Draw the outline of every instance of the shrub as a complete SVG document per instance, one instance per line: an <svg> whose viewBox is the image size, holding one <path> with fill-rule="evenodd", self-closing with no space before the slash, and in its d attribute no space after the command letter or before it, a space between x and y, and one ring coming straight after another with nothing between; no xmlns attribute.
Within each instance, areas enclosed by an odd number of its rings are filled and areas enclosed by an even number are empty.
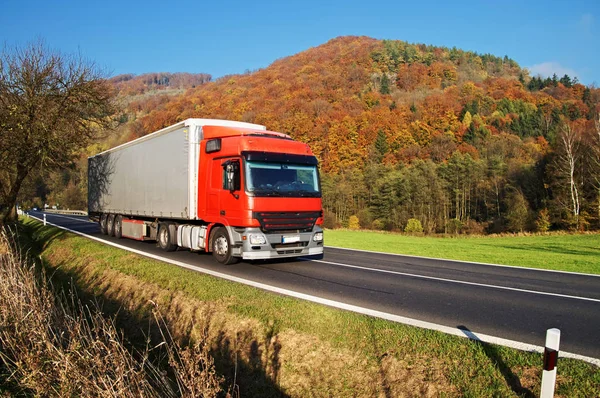
<svg viewBox="0 0 600 398"><path fill-rule="evenodd" d="M421 223L419 219L412 218L408 220L408 221L404 231L408 233L421 233L423 232L423 228Z"/></svg>
<svg viewBox="0 0 600 398"><path fill-rule="evenodd" d="M338 219L335 213L331 212L327 210L324 210L324 220L323 227L327 229L333 229L340 228L341 224Z"/></svg>
<svg viewBox="0 0 600 398"><path fill-rule="evenodd" d="M463 224L459 219L453 218L454 219L450 219L447 223L447 227L448 233L450 233L459 234L463 228Z"/></svg>
<svg viewBox="0 0 600 398"><path fill-rule="evenodd" d="M385 228L385 224L384 220L378 219L377 219L372 222L372 229L377 230L382 230Z"/></svg>
<svg viewBox="0 0 600 398"><path fill-rule="evenodd" d="M465 221L463 225L462 230L465 234L482 235L484 234L485 230L485 225L478 222L472 219L470 219Z"/></svg>
<svg viewBox="0 0 600 398"><path fill-rule="evenodd" d="M551 225L549 212L547 208L546 208L539 210L538 216L535 223L537 231L544 233L549 231Z"/></svg>
<svg viewBox="0 0 600 398"><path fill-rule="evenodd" d="M356 230L360 229L360 225L359 218L355 215L353 215L349 217L348 228L352 230Z"/></svg>
<svg viewBox="0 0 600 398"><path fill-rule="evenodd" d="M373 219L374 221L373 216L369 208L365 208L361 210L360 210L357 216L359 220L361 229L362 228L367 229L372 227Z"/></svg>

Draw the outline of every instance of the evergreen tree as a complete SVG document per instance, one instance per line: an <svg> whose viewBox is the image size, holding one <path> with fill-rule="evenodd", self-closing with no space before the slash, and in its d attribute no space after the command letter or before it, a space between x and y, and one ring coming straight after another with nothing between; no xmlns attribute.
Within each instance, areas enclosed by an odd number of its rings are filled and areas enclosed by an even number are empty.
<svg viewBox="0 0 600 398"><path fill-rule="evenodd" d="M529 206L526 199L521 191L516 191L508 195L507 200L507 214L506 216L508 229L513 232L522 232L526 227L528 219Z"/></svg>
<svg viewBox="0 0 600 398"><path fill-rule="evenodd" d="M388 152L389 150L389 146L387 142L387 138L385 132L384 134L383 130L379 130L374 145L376 154L375 154L377 162L380 163Z"/></svg>
<svg viewBox="0 0 600 398"><path fill-rule="evenodd" d="M387 75L387 73L383 73L381 80L380 87L380 93L384 95L386 95L390 94L390 81Z"/></svg>
<svg viewBox="0 0 600 398"><path fill-rule="evenodd" d="M573 85L571 78L566 74L560 79L560 83L564 85L564 86L568 88L572 87L572 83Z"/></svg>

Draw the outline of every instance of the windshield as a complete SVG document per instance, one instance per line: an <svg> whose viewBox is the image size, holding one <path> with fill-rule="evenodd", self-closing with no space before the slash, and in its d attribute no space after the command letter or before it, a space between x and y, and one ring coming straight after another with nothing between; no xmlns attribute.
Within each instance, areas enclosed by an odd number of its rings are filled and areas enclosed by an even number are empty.
<svg viewBox="0 0 600 398"><path fill-rule="evenodd" d="M246 178L246 188L249 193L253 193L256 196L282 196L305 197L320 197L317 167L314 165L292 164L287 164L275 162L265 162L247 161L245 170Z"/></svg>

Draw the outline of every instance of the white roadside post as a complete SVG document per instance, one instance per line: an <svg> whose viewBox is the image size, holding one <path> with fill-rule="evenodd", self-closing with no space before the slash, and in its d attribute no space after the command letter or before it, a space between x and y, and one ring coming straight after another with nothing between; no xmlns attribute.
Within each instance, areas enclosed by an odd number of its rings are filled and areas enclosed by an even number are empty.
<svg viewBox="0 0 600 398"><path fill-rule="evenodd" d="M557 372L557 362L559 354L560 330L555 328L547 329L545 348L543 360L543 369L541 391L540 398L550 398L554 396L555 385Z"/></svg>
<svg viewBox="0 0 600 398"><path fill-rule="evenodd" d="M47 225L46 214L44 214L43 217L43 225L45 226Z"/></svg>

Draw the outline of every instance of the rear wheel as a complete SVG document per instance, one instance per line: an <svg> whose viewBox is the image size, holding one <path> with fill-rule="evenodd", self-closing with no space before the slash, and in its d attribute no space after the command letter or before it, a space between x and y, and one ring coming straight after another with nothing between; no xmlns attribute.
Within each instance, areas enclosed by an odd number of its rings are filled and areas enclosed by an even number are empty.
<svg viewBox="0 0 600 398"><path fill-rule="evenodd" d="M120 215L119 215L115 217L114 224L114 236L120 239L122 238L122 223L123 217Z"/></svg>
<svg viewBox="0 0 600 398"><path fill-rule="evenodd" d="M107 234L110 236L114 236L114 231L115 215L113 214L109 214L107 220Z"/></svg>
<svg viewBox="0 0 600 398"><path fill-rule="evenodd" d="M226 265L233 264L239 261L239 258L232 256L232 248L229 236L226 229L222 227L217 227L213 233L212 246L212 253L215 259L220 263Z"/></svg>
<svg viewBox="0 0 600 398"><path fill-rule="evenodd" d="M177 245L171 242L175 236L176 232L176 226L171 223L160 223L159 228L157 240L158 240L158 246L165 251L169 252L177 249Z"/></svg>
<svg viewBox="0 0 600 398"><path fill-rule="evenodd" d="M99 225L100 223L100 230L102 234L106 235L108 230L107 229L107 214L103 213L100 218Z"/></svg>

